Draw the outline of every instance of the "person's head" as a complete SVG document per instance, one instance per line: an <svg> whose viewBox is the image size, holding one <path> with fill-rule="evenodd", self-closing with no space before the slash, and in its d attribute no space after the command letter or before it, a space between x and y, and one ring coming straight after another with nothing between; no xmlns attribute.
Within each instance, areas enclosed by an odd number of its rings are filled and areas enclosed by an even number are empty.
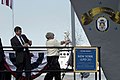
<svg viewBox="0 0 120 80"><path fill-rule="evenodd" d="M22 31L21 27L17 26L14 28L14 32L17 34L15 35L21 35Z"/></svg>
<svg viewBox="0 0 120 80"><path fill-rule="evenodd" d="M47 40L52 39L54 39L54 33L50 32L46 33L46 36Z"/></svg>

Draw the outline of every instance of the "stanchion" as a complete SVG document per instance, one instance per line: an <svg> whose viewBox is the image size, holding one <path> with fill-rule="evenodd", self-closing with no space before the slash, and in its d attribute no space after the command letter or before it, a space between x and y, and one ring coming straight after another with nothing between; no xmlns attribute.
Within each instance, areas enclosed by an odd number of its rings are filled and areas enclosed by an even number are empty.
<svg viewBox="0 0 120 80"><path fill-rule="evenodd" d="M81 76L81 80L83 80L83 76Z"/></svg>
<svg viewBox="0 0 120 80"><path fill-rule="evenodd" d="M74 80L76 80L76 73L74 71Z"/></svg>
<svg viewBox="0 0 120 80"><path fill-rule="evenodd" d="M97 80L97 72L95 72L95 80Z"/></svg>
<svg viewBox="0 0 120 80"><path fill-rule="evenodd" d="M102 47L98 47L98 52L99 58L98 56L99 60L99 80L101 80L101 60L100 49Z"/></svg>

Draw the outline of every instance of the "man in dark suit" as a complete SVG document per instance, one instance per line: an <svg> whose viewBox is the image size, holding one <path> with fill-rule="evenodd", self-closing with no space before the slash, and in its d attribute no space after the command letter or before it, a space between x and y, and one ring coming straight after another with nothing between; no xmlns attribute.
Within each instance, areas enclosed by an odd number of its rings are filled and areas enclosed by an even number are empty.
<svg viewBox="0 0 120 80"><path fill-rule="evenodd" d="M28 49L29 48L27 47L32 45L32 41L30 41L24 34L20 34L22 33L22 29L18 26L17 25L14 29L14 31L16 35L11 39L11 43L12 47L16 54L16 63L17 71L16 69L17 74L15 75L17 75L16 80L19 80L21 78L22 74L21 70L22 71L24 68L26 72L25 71L27 79L28 80L32 80L31 77L31 72L30 72L26 70L31 70L31 57Z"/></svg>

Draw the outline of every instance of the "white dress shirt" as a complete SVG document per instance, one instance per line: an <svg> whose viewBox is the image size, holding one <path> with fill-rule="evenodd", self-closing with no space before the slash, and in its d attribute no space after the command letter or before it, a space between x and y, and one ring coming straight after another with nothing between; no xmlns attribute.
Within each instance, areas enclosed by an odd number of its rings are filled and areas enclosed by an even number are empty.
<svg viewBox="0 0 120 80"><path fill-rule="evenodd" d="M16 37L17 37L21 44L22 45L23 45L19 36L17 34ZM25 43L24 39L21 37L23 42Z"/></svg>

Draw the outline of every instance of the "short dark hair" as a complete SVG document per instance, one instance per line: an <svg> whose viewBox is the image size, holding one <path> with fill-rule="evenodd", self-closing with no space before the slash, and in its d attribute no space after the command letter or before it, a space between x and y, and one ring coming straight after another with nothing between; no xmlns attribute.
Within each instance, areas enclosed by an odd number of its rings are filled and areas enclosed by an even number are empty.
<svg viewBox="0 0 120 80"><path fill-rule="evenodd" d="M14 32L19 32L17 31L22 30L21 27L17 26L14 28Z"/></svg>
<svg viewBox="0 0 120 80"><path fill-rule="evenodd" d="M54 36L54 33L50 32L49 32L45 35L47 39L52 39L50 38Z"/></svg>

